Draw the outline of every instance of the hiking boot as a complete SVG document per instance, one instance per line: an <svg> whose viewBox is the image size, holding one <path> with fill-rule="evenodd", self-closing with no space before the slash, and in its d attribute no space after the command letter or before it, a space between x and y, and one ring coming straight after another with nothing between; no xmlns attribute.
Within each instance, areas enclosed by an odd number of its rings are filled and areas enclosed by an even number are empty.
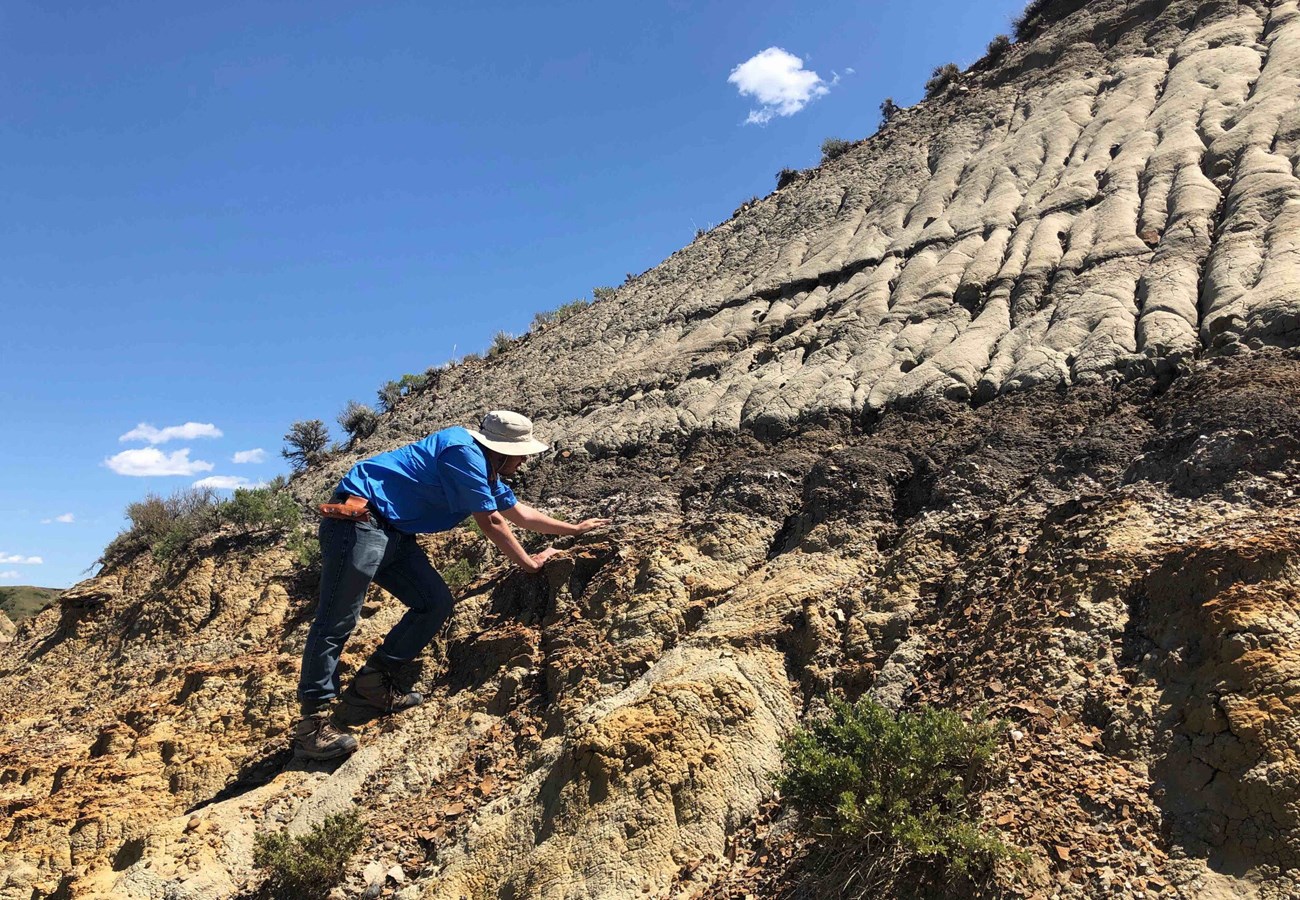
<svg viewBox="0 0 1300 900"><path fill-rule="evenodd" d="M357 749L358 743L354 737L335 728L331 723L327 711L303 717L295 726L293 732L293 747L295 757L316 760L327 760L349 755Z"/></svg>
<svg viewBox="0 0 1300 900"><path fill-rule="evenodd" d="M403 692L398 684L396 673L367 665L357 672L348 688L341 694L341 699L350 705L369 707L378 711L382 714L389 714L402 711L418 705L424 700L419 692Z"/></svg>

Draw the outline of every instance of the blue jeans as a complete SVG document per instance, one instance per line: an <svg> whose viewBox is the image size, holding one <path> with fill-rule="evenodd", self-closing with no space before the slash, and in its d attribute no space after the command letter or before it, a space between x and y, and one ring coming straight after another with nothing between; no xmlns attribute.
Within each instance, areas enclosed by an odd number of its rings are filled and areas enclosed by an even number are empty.
<svg viewBox="0 0 1300 900"><path fill-rule="evenodd" d="M451 613L454 600L446 585L414 538L378 523L373 517L363 523L323 518L319 530L322 565L319 606L306 641L297 696L305 711L320 709L337 696L339 689L338 665L343 646L355 627L369 586L373 581L398 598L409 610L390 631L371 659L371 663L390 668L414 658L429 643Z"/></svg>

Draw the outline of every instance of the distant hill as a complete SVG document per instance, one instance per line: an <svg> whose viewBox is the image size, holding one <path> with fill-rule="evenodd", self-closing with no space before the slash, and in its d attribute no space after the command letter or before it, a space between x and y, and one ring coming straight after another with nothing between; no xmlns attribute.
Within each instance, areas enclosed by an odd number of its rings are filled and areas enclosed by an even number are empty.
<svg viewBox="0 0 1300 900"><path fill-rule="evenodd" d="M2 586L0 590L0 608L16 623L35 615L51 605L62 593L61 589L46 588L33 586Z"/></svg>

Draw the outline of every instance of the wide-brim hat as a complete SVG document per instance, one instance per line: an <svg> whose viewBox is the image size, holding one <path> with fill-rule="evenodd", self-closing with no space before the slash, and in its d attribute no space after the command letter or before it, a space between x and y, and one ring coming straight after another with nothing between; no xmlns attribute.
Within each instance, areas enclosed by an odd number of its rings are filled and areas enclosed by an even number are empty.
<svg viewBox="0 0 1300 900"><path fill-rule="evenodd" d="M545 452L550 449L548 445L534 438L532 421L519 413L503 410L488 412L483 418L478 430L471 428L466 429L478 442L491 449L508 456L523 456Z"/></svg>

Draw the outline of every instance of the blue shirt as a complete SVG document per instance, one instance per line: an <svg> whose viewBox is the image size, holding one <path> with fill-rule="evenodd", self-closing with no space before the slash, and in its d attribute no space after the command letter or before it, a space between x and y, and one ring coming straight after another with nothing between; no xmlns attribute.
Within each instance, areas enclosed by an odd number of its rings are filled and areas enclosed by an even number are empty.
<svg viewBox="0 0 1300 900"><path fill-rule="evenodd" d="M406 533L428 533L450 530L472 513L510 509L517 503L515 495L503 482L490 483L488 464L483 450L464 427L455 426L436 432L421 440L357 463L340 482L338 490L367 499L384 519L399 531Z"/></svg>

